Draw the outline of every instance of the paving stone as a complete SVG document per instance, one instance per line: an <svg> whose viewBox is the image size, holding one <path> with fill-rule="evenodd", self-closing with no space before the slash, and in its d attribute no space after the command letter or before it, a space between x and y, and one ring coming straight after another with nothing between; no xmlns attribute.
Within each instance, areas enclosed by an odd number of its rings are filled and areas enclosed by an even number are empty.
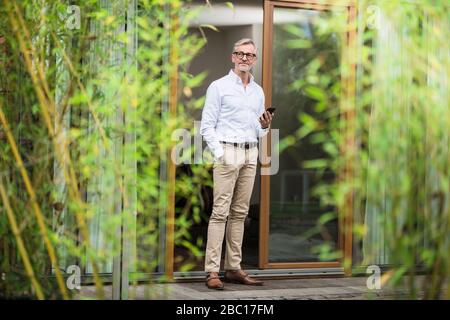
<svg viewBox="0 0 450 320"><path fill-rule="evenodd" d="M167 300L239 300L243 299L262 300L324 300L331 299L335 300L360 299L407 299L407 291L401 289L393 290L392 288L386 287L381 290L371 290L367 289L365 277L361 277L345 278L334 278L292 279L265 280L265 285L260 287L225 283L225 289L221 291L211 290L206 287L203 282L187 282L145 285L139 285L135 287L130 287L130 298L139 300L144 299ZM84 286L76 298L83 299L95 299L95 288L92 286ZM110 285L105 287L106 296L111 300L112 287ZM424 279L419 276L418 279Z"/></svg>

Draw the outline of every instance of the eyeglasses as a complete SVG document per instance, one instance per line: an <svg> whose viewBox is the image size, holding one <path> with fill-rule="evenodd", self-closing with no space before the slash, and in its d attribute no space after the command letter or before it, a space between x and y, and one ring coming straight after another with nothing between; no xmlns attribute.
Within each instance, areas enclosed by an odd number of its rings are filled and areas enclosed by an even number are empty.
<svg viewBox="0 0 450 320"><path fill-rule="evenodd" d="M239 59L243 59L244 56L246 56L247 60L252 60L256 58L256 54L251 53L237 52L233 52L233 54L235 54Z"/></svg>

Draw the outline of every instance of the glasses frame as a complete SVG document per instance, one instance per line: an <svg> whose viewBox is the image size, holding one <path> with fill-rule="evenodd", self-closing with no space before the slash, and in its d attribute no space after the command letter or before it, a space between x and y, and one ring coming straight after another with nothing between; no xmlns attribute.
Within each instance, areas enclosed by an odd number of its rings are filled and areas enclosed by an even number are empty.
<svg viewBox="0 0 450 320"><path fill-rule="evenodd" d="M247 60L252 61L256 59L257 59L257 55L252 53L245 53L241 51L237 52L236 51L232 53L238 58L242 60L244 57L245 56ZM239 57L239 54L242 54L242 57Z"/></svg>

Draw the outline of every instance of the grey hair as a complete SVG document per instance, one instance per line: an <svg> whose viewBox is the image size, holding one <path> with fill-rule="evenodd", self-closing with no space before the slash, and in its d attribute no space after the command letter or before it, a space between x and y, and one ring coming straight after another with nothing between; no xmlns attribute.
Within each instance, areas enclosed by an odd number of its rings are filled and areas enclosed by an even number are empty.
<svg viewBox="0 0 450 320"><path fill-rule="evenodd" d="M256 53L258 51L257 47L255 43L252 39L248 38L244 38L239 40L234 44L233 51L233 53L236 49L236 48L242 45L245 45L250 44L254 46L255 50Z"/></svg>

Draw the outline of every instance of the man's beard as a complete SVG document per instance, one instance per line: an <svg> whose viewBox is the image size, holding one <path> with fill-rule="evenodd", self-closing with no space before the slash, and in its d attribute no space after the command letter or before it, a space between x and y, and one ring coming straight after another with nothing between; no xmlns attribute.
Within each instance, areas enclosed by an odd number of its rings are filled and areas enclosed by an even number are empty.
<svg viewBox="0 0 450 320"><path fill-rule="evenodd" d="M239 70L243 72L249 72L251 70L251 66L246 64L239 64L238 67Z"/></svg>

